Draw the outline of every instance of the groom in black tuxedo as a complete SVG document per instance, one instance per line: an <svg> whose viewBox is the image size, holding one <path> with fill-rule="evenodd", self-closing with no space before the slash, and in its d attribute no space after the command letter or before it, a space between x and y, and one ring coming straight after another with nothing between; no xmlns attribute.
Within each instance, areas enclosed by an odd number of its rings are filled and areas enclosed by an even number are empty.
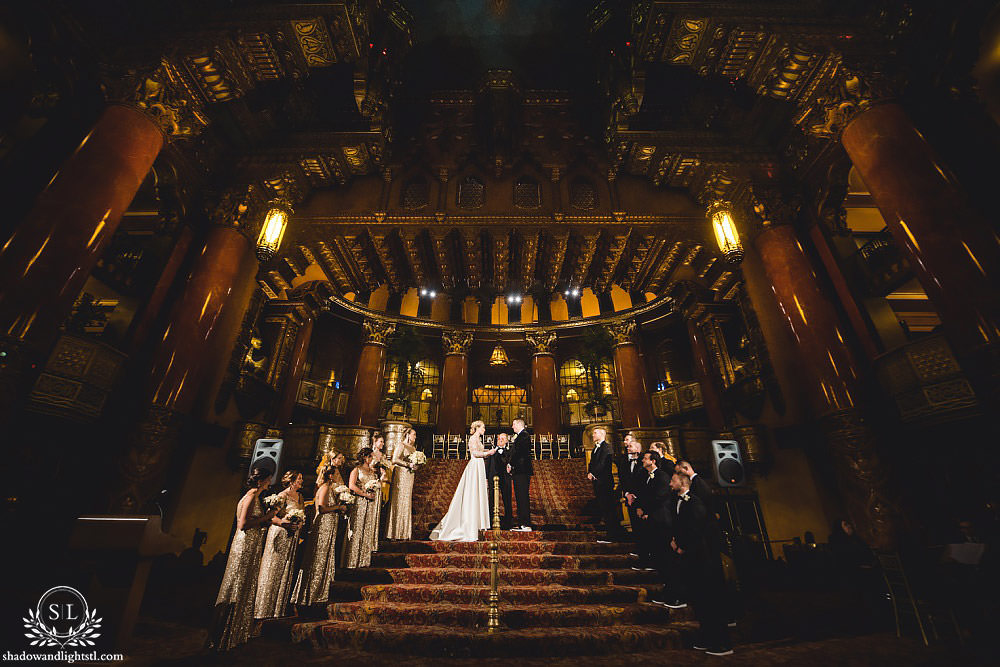
<svg viewBox="0 0 1000 667"><path fill-rule="evenodd" d="M507 471L512 476L515 496L517 501L518 519L519 526L512 529L522 531L531 531L530 504L530 497L529 493L531 476L533 475L533 454L531 440L525 428L524 420L516 419L511 423L515 434L510 446L509 458L507 460Z"/></svg>
<svg viewBox="0 0 1000 667"><path fill-rule="evenodd" d="M507 469L510 453L509 436L505 433L499 433L497 437L495 454L487 458L486 463L487 480L488 486L487 490L489 505L491 526L495 503L493 477L499 478L499 486L504 508L504 513L500 524L502 529L507 530L511 528L512 520L512 507L511 492L512 478Z"/></svg>

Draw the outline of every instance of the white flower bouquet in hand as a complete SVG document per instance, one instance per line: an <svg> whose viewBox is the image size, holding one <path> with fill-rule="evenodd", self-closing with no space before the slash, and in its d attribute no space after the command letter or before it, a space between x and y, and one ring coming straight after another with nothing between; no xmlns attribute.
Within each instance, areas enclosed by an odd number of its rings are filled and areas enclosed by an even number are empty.
<svg viewBox="0 0 1000 667"><path fill-rule="evenodd" d="M345 491L338 493L337 496L339 501L344 504L353 504L355 501L355 496L350 490L346 490L348 487L343 487Z"/></svg>
<svg viewBox="0 0 1000 667"><path fill-rule="evenodd" d="M427 458L425 454L421 451L417 450L412 453L408 456L408 460L413 467L418 467L427 464Z"/></svg>
<svg viewBox="0 0 1000 667"><path fill-rule="evenodd" d="M364 491L370 493L374 493L381 485L381 481L373 479L366 482L364 486Z"/></svg>
<svg viewBox="0 0 1000 667"><path fill-rule="evenodd" d="M273 494L263 499L264 504L270 509L280 510L285 506L286 502L284 498L277 494Z"/></svg>
<svg viewBox="0 0 1000 667"><path fill-rule="evenodd" d="M350 494L349 487L343 484L333 487L333 493L341 497L344 493Z"/></svg>
<svg viewBox="0 0 1000 667"><path fill-rule="evenodd" d="M304 510L300 509L291 509L286 512L286 517L292 524L303 523L305 520L305 514Z"/></svg>

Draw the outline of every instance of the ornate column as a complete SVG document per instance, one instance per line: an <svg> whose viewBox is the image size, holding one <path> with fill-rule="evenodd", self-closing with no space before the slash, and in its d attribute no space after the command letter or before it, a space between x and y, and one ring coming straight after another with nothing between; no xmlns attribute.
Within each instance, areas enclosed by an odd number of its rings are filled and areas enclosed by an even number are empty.
<svg viewBox="0 0 1000 667"><path fill-rule="evenodd" d="M888 491L883 470L876 451L875 437L859 408L860 384L854 357L844 340L836 310L820 290L813 267L797 237L792 224L773 224L775 218L790 223L797 211L774 193L767 193L766 205L757 204L757 209L764 219L764 228L754 240L776 299L795 340L800 364L805 377L812 411L818 419L832 452L842 493L850 515L869 543L876 548L891 548L898 535L898 515Z"/></svg>
<svg viewBox="0 0 1000 667"><path fill-rule="evenodd" d="M636 326L635 320L620 320L606 326L614 341L614 361L618 394L621 407L621 421L624 429L651 427L655 425L649 395L646 384L646 374L639 353L638 344L634 337Z"/></svg>
<svg viewBox="0 0 1000 667"><path fill-rule="evenodd" d="M881 103L865 108L848 121L841 134L843 146L869 189L896 242L904 251L919 281L940 315L944 329L966 371L978 388L981 399L988 400L997 393L1000 374L1000 292L995 288L1000 282L1000 236L992 225L970 206L956 181L897 103Z"/></svg>
<svg viewBox="0 0 1000 667"><path fill-rule="evenodd" d="M126 91L113 97L129 102L107 107L76 151L66 160L11 237L0 248L0 347L6 354L0 372L0 405L11 394L17 394L28 366L41 363L96 262L111 240L122 217L167 139L193 133L187 104L173 99L166 87L152 78L122 78Z"/></svg>
<svg viewBox="0 0 1000 667"><path fill-rule="evenodd" d="M309 308L301 304L296 310L296 318L301 322L298 327L295 338L277 400L273 423L279 429L290 423L299 387L304 373L306 360L314 326L314 317Z"/></svg>
<svg viewBox="0 0 1000 667"><path fill-rule="evenodd" d="M444 360L441 383L437 431L441 433L464 434L466 429L466 409L469 388L468 367L468 355L474 336L472 332L447 330L443 332Z"/></svg>
<svg viewBox="0 0 1000 667"><path fill-rule="evenodd" d="M345 418L348 424L357 425L374 425L378 417L382 395L387 358L387 341L397 326L391 322L368 318L364 320L365 341L359 358L357 371Z"/></svg>
<svg viewBox="0 0 1000 667"><path fill-rule="evenodd" d="M120 482L112 502L116 510L127 512L140 511L162 488L171 453L180 440L180 429L210 380L227 364L253 290L258 264L251 239L254 230L231 224L242 222L240 217L225 216L221 223L212 227L202 242L195 264L172 310L167 328L153 355L147 382L150 406L126 445L126 453L119 463ZM241 209L245 213L249 206L244 202Z"/></svg>
<svg viewBox="0 0 1000 667"><path fill-rule="evenodd" d="M726 430L726 423L721 392L710 354L706 342L704 333L695 320L689 317L686 322L694 365L695 375L700 385L703 404L708 419L709 427L716 433Z"/></svg>
<svg viewBox="0 0 1000 667"><path fill-rule="evenodd" d="M561 430L560 396L554 352L557 336L556 332L543 330L525 333L525 338L533 350L531 369L531 395L533 430L536 434L559 434Z"/></svg>

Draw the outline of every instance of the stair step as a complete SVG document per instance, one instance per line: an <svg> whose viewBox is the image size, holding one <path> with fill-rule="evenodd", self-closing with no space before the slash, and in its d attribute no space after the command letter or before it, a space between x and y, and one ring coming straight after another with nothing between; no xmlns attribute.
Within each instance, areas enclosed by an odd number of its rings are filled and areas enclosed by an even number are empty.
<svg viewBox="0 0 1000 667"><path fill-rule="evenodd" d="M299 641L309 639L321 647L332 649L352 648L358 650L435 657L544 657L630 653L656 649L681 648L681 636L678 630L669 626L651 625L622 625L607 627L589 627L508 629L492 634L479 629L432 625L408 626L384 626L333 620L319 623L301 624L293 629L293 637Z"/></svg>
<svg viewBox="0 0 1000 667"><path fill-rule="evenodd" d="M525 554L499 553L500 566L512 569L626 569L634 565L637 561L635 557L625 554L576 555L564 554ZM488 554L439 553L419 554L393 553L383 553L379 552L372 555L372 566L384 568L419 567L455 567L479 569L487 569L490 565Z"/></svg>
<svg viewBox="0 0 1000 667"><path fill-rule="evenodd" d="M675 612L647 602L616 605L548 605L544 604L522 605L505 605L500 607L500 620L505 627L513 629L540 627L561 627L663 624L690 616L686 609ZM328 608L330 620L387 625L433 625L466 628L486 628L488 620L488 606L472 604L390 603L363 601L331 604Z"/></svg>
<svg viewBox="0 0 1000 667"><path fill-rule="evenodd" d="M554 584L543 586L499 586L501 604L605 604L645 602L647 589L639 586L621 586L611 585L578 587ZM488 586L470 586L443 584L375 584L363 586L361 590L364 600L389 602L487 604L490 591Z"/></svg>
<svg viewBox="0 0 1000 667"><path fill-rule="evenodd" d="M516 569L500 568L498 572L501 584L534 585L557 584L574 586L595 585L657 585L659 580L657 573L627 569L608 570L554 569ZM366 568L354 570L342 570L337 573L337 580L343 582L358 582L366 584L441 584L483 586L490 585L490 569L448 568L416 568Z"/></svg>
<svg viewBox="0 0 1000 667"><path fill-rule="evenodd" d="M532 540L499 541L500 553L521 554L615 554L627 553L629 545L619 544L598 544L593 537L589 542L580 541L574 542ZM486 554L490 553L490 542L485 540L473 542L414 540L401 540L399 541L387 541L380 545L379 553L401 553L418 554L441 553Z"/></svg>

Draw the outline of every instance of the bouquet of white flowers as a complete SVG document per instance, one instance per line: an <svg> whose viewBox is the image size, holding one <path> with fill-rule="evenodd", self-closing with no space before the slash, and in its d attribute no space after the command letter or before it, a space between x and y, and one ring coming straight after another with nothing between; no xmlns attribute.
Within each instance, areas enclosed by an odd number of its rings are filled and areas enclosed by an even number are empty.
<svg viewBox="0 0 1000 667"><path fill-rule="evenodd" d="M427 463L427 458L425 454L418 450L410 454L408 458L409 462L415 467L421 466Z"/></svg>
<svg viewBox="0 0 1000 667"><path fill-rule="evenodd" d="M341 484L333 488L333 493L340 496L346 493L350 493L348 486Z"/></svg>
<svg viewBox="0 0 1000 667"><path fill-rule="evenodd" d="M355 497L351 491L347 490L346 491L347 487L343 487L345 491L338 493L338 498L342 504L353 504L355 501Z"/></svg>
<svg viewBox="0 0 1000 667"><path fill-rule="evenodd" d="M293 523L301 523L305 521L305 514L304 510L300 509L289 509L285 515L288 520Z"/></svg>
<svg viewBox="0 0 1000 667"><path fill-rule="evenodd" d="M277 494L273 494L268 496L263 499L264 504L270 509L277 509L279 510L284 507L286 502L284 498Z"/></svg>
<svg viewBox="0 0 1000 667"><path fill-rule="evenodd" d="M363 487L366 492L371 493L375 492L380 486L381 482L376 479L372 479L365 483L364 487Z"/></svg>

